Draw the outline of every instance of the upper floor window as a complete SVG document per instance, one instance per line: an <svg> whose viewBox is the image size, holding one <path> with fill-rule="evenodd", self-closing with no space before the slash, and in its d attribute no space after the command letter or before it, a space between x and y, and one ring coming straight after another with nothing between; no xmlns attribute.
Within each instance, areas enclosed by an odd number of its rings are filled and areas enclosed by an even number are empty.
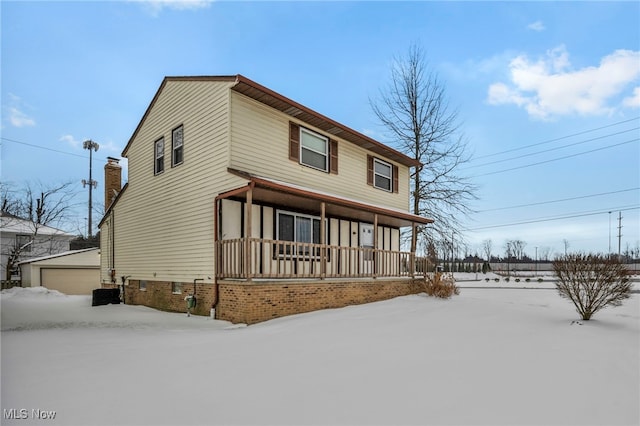
<svg viewBox="0 0 640 426"><path fill-rule="evenodd" d="M30 235L16 235L16 247L19 251L24 252L31 252L32 248L32 242L31 244L29 243L33 241L32 240Z"/></svg>
<svg viewBox="0 0 640 426"><path fill-rule="evenodd" d="M301 148L300 162L305 165L324 171L327 171L328 161L328 139L315 133L301 127L300 132L300 150Z"/></svg>
<svg viewBox="0 0 640 426"><path fill-rule="evenodd" d="M329 173L334 174L338 174L338 142L305 128L300 127L297 123L290 122L290 129L289 158L301 164Z"/></svg>
<svg viewBox="0 0 640 426"><path fill-rule="evenodd" d="M374 159L374 186L381 189L388 191L392 191L392 166L389 164L378 159Z"/></svg>
<svg viewBox="0 0 640 426"><path fill-rule="evenodd" d="M180 165L183 161L183 126L181 125L172 131L172 166Z"/></svg>
<svg viewBox="0 0 640 426"><path fill-rule="evenodd" d="M390 192L398 193L398 166L392 164L367 154L367 184L376 188Z"/></svg>
<svg viewBox="0 0 640 426"><path fill-rule="evenodd" d="M164 138L161 138L155 142L154 147L155 162L154 163L154 174L158 174L164 172Z"/></svg>

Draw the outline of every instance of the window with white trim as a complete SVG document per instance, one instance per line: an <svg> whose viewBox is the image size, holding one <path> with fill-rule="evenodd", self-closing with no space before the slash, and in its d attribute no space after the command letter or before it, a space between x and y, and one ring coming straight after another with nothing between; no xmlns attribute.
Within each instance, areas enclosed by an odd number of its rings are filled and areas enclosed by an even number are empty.
<svg viewBox="0 0 640 426"><path fill-rule="evenodd" d="M181 125L172 131L172 166L175 166L183 163L183 126Z"/></svg>
<svg viewBox="0 0 640 426"><path fill-rule="evenodd" d="M385 190L391 192L393 188L392 189L393 175L393 169L391 164L382 161L374 157L374 180L373 185L377 188Z"/></svg>
<svg viewBox="0 0 640 426"><path fill-rule="evenodd" d="M328 171L329 145L329 139L309 130L301 127L300 130L300 162L305 165L327 172Z"/></svg>
<svg viewBox="0 0 640 426"><path fill-rule="evenodd" d="M320 217L307 215L284 211L277 211L276 235L278 240L285 241L290 241L298 243L306 243L321 244L320 231L320 225L321 221ZM291 246L287 246L285 251L285 245L280 245L279 250L279 254L292 254ZM304 253L297 252L299 254L309 254L307 249L302 249ZM297 251L293 249L294 254Z"/></svg>
<svg viewBox="0 0 640 426"><path fill-rule="evenodd" d="M139 290L141 290L145 291L147 288L147 281L145 280L140 280L139 283Z"/></svg>
<svg viewBox="0 0 640 426"><path fill-rule="evenodd" d="M161 138L154 143L154 160L155 158L154 167L154 174L158 174L164 172L164 138Z"/></svg>
<svg viewBox="0 0 640 426"><path fill-rule="evenodd" d="M30 244L28 243L32 242L32 237L29 235L16 235L16 248L21 252L30 252L32 251L32 247L30 247L34 244Z"/></svg>

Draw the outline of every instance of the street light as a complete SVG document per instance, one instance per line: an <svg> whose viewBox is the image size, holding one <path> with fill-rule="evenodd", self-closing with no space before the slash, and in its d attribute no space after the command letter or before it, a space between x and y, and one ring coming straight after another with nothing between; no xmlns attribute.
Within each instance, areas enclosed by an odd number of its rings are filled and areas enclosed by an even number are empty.
<svg viewBox="0 0 640 426"><path fill-rule="evenodd" d="M99 144L91 140L87 140L83 142L83 149L89 149L89 179L88 181L84 179L82 181L83 187L89 186L88 218L88 238L92 238L92 188L97 187L97 181L92 180L92 154L93 150L97 151L99 148Z"/></svg>

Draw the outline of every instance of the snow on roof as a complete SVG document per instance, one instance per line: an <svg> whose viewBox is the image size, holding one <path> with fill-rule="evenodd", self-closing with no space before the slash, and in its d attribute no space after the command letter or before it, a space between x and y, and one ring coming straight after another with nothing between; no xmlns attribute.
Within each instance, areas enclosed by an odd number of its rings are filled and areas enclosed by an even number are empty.
<svg viewBox="0 0 640 426"><path fill-rule="evenodd" d="M55 254L26 260L18 263L18 265L29 264L29 263L56 258L66 256L78 254L94 250L100 250L99 247L94 247L90 248L77 250L73 250Z"/></svg>
<svg viewBox="0 0 640 426"><path fill-rule="evenodd" d="M15 216L4 213L0 216L0 231L4 233L27 234L33 234L34 230L34 225L31 221L19 218ZM38 235L49 235L75 237L75 235L56 228L44 225L38 225Z"/></svg>

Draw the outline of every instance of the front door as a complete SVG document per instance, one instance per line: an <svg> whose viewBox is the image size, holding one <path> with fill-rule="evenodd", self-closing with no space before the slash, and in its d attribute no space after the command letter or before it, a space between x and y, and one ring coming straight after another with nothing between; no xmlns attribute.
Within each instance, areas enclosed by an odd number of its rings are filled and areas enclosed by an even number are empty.
<svg viewBox="0 0 640 426"><path fill-rule="evenodd" d="M363 223L359 223L359 245L362 250L360 252L360 274L372 274L374 269L373 257L374 239L374 228L373 224Z"/></svg>

